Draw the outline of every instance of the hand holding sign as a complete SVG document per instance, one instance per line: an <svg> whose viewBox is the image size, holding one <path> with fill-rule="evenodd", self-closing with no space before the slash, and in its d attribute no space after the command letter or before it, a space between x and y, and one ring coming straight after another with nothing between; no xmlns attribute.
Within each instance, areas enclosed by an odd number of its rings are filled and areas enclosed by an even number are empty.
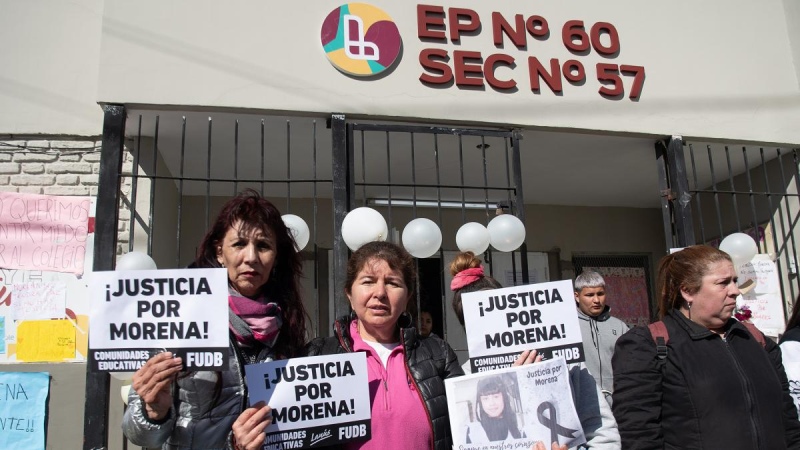
<svg viewBox="0 0 800 450"><path fill-rule="evenodd" d="M551 446L551 450L568 450L568 449L567 445L558 445L558 443L557 442L553 442ZM542 441L538 441L531 449L532 450L547 450L545 445Z"/></svg>
<svg viewBox="0 0 800 450"><path fill-rule="evenodd" d="M252 407L248 408L242 412L232 426L235 446L235 450L257 450L263 446L266 438L265 428L272 422L271 417L271 408L263 402L258 402Z"/></svg>
<svg viewBox="0 0 800 450"><path fill-rule="evenodd" d="M171 352L163 352L149 359L133 376L133 388L139 395L144 403L148 418L155 421L163 419L168 413L172 404L171 384L182 366L182 358L174 357Z"/></svg>

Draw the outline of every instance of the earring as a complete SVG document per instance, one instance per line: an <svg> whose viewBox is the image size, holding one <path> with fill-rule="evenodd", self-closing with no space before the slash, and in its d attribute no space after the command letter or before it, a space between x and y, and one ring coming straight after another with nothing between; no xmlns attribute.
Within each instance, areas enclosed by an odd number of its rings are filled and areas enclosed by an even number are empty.
<svg viewBox="0 0 800 450"><path fill-rule="evenodd" d="M692 302L687 302L688 313L688 317L691 321L691 312Z"/></svg>

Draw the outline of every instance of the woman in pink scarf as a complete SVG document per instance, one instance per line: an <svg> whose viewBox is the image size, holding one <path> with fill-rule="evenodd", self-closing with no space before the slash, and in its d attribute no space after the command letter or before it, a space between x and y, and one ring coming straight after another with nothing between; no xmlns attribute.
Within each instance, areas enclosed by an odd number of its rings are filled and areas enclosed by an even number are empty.
<svg viewBox="0 0 800 450"><path fill-rule="evenodd" d="M178 449L195 448L211 449L234 448L238 450L261 448L265 438L264 430L270 422L271 411L268 405L247 405L247 387L244 380L244 365L298 356L302 350L306 335L306 314L300 295L301 262L293 238L276 207L253 190L246 190L226 203L200 245L193 267L221 267L226 269L229 280L229 320L231 357L228 370L217 372L181 372L182 360L167 351L150 358L134 375L128 408L123 420L123 431L130 441L137 445L150 448Z"/></svg>

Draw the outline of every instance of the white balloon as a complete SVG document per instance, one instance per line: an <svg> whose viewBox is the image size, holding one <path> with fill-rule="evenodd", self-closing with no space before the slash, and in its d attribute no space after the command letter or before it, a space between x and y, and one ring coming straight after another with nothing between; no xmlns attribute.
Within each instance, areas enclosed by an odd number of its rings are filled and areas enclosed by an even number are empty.
<svg viewBox="0 0 800 450"><path fill-rule="evenodd" d="M135 372L109 372L110 376L118 380L124 381L128 381L132 380L132 377Z"/></svg>
<svg viewBox="0 0 800 450"><path fill-rule="evenodd" d="M281 216L285 224L290 231L295 241L298 251L303 250L308 243L310 236L310 230L304 219L296 215L290 214L286 214Z"/></svg>
<svg viewBox="0 0 800 450"><path fill-rule="evenodd" d="M356 250L366 243L374 241L386 241L388 234L388 227L384 218L379 212L371 208L365 207L359 207L349 212L345 217L342 224L342 237L347 246L353 251Z"/></svg>
<svg viewBox="0 0 800 450"><path fill-rule="evenodd" d="M477 255L485 252L489 246L490 240L490 236L488 230L482 224L475 222L469 222L458 229L456 236L456 244L461 252L471 251Z"/></svg>
<svg viewBox="0 0 800 450"><path fill-rule="evenodd" d="M510 252L515 250L520 247L525 240L526 234L525 226L520 219L513 215L509 214L502 214L492 219L489 223L487 227L490 237L490 243L496 249L502 252Z"/></svg>
<svg viewBox="0 0 800 450"><path fill-rule="evenodd" d="M719 249L729 254L734 263L734 267L738 269L742 265L752 260L758 252L758 247L754 239L747 234L738 232L729 235L722 240L719 246Z"/></svg>
<svg viewBox="0 0 800 450"><path fill-rule="evenodd" d="M123 255L117 259L115 268L118 270L156 270L157 268L156 264L152 258L143 252L132 251Z"/></svg>
<svg viewBox="0 0 800 450"><path fill-rule="evenodd" d="M125 384L120 387L120 392L123 403L126 405L128 404L128 396L131 388L131 384Z"/></svg>
<svg viewBox="0 0 800 450"><path fill-rule="evenodd" d="M442 242L442 234L437 224L431 220L426 218L417 218L408 223L403 230L402 235L402 242L405 249L413 256L419 258L426 258L431 256L439 250Z"/></svg>

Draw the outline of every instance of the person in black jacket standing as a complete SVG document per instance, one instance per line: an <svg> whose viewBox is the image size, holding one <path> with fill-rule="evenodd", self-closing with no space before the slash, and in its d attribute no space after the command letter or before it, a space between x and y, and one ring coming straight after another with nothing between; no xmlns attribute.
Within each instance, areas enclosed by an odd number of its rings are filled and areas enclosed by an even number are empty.
<svg viewBox="0 0 800 450"><path fill-rule="evenodd" d="M612 360L614 375L613 411L617 421L624 449L800 449L800 422L789 392L779 347L768 339L763 347L741 323L731 318L738 294L737 278L730 256L722 251L706 246L692 246L662 258L658 272L659 312L669 336L665 352L657 352L655 341L648 327L636 327L618 339Z"/></svg>

